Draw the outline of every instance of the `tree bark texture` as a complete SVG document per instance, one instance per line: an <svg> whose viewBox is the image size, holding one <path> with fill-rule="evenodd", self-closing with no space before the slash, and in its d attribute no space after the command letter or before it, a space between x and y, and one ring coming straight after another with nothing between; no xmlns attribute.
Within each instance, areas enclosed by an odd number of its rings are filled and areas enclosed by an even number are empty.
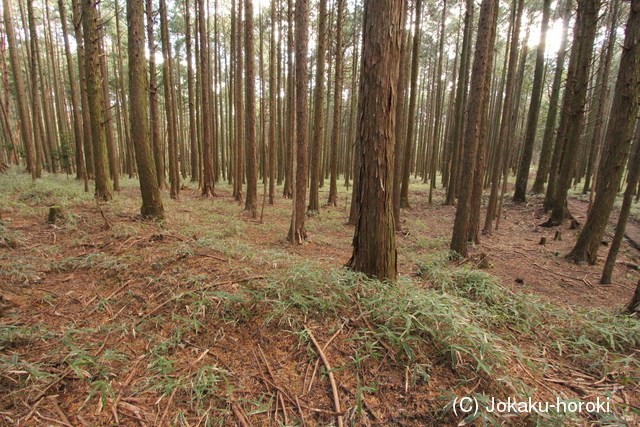
<svg viewBox="0 0 640 427"><path fill-rule="evenodd" d="M397 253L395 243L395 222L393 216L392 181L397 93L401 48L403 32L400 26L401 18L404 9L402 1L392 2L381 0L366 0L364 8L363 45L360 91L360 109L357 135L361 148L361 164L356 173L360 175L360 183L357 190L360 204L360 211L357 219L353 243L353 254L347 265L352 269L382 280L395 281L397 273Z"/></svg>
<svg viewBox="0 0 640 427"><path fill-rule="evenodd" d="M608 126L596 183L596 194L592 208L589 212L586 223L574 247L566 257L578 263L588 262L590 264L595 264L599 247L618 191L619 185L627 160L638 109L638 99L640 95L640 0L633 0L627 25L625 38Z"/></svg>
<svg viewBox="0 0 640 427"><path fill-rule="evenodd" d="M144 16L143 3L139 1L128 1L127 6L129 73L130 126L135 152L142 199L141 216L158 220L162 220L164 216L164 211L159 189L153 156L148 131L147 74L147 60L144 54Z"/></svg>

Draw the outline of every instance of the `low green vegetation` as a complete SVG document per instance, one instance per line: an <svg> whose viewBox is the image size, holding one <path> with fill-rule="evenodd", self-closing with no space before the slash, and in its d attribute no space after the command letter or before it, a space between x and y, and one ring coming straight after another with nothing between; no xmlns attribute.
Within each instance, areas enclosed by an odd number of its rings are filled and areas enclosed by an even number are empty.
<svg viewBox="0 0 640 427"><path fill-rule="evenodd" d="M223 425L236 421L237 409L255 425L280 425L283 401L288 408L288 425L302 425L301 414L321 425L335 425L326 371L310 336L310 330L324 344L338 382L346 426L367 425L377 420L385 425L483 425L508 426L637 425L638 349L640 345L640 321L608 311L569 310L535 296L509 291L493 275L451 258L444 237L429 237L429 227L412 216L404 226L413 232L399 240L400 258L412 268L396 284L380 283L344 269L337 258L331 266L322 258L295 252L283 239L287 222L275 218L288 215L289 203L283 201L269 210L266 224L251 223L234 202L185 196L181 202L167 201L168 219L160 225L136 220L137 201L128 188L103 208L108 227L91 198L75 183L60 177L29 184L21 174L0 175L5 222L0 231L5 246L0 254L0 293L23 302L0 319L0 411L15 422L27 419L30 407L45 396L64 393L61 409L80 413L91 425L112 425L114 410L124 419L178 425ZM453 401L466 395L487 406L490 398L544 401L610 399L612 412L584 413L553 411L536 414L458 413ZM341 209L323 211L309 220L319 250L348 246L350 229L344 225L345 212ZM47 230L45 205L50 201L65 207L75 220ZM28 233L46 232L48 237L37 242L15 224L19 221L39 225ZM19 197L27 187L42 200ZM306 407L324 408L325 413L310 412ZM346 235L338 244L333 235Z"/></svg>

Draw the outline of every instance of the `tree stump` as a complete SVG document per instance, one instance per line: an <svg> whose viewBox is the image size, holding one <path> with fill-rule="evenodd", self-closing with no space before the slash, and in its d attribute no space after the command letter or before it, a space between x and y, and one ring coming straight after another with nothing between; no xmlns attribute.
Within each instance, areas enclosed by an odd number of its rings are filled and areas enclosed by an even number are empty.
<svg viewBox="0 0 640 427"><path fill-rule="evenodd" d="M558 229L555 234L554 239L556 241L562 241L561 233Z"/></svg>
<svg viewBox="0 0 640 427"><path fill-rule="evenodd" d="M47 222L49 224L53 224L59 219L63 219L64 217L61 206L51 206L49 210L49 212Z"/></svg>
<svg viewBox="0 0 640 427"><path fill-rule="evenodd" d="M481 269L487 269L492 267L492 266L488 259L488 255L486 253L482 252L480 255L480 260L477 266Z"/></svg>
<svg viewBox="0 0 640 427"><path fill-rule="evenodd" d="M546 237L541 237L541 239L539 243L539 245L546 245Z"/></svg>

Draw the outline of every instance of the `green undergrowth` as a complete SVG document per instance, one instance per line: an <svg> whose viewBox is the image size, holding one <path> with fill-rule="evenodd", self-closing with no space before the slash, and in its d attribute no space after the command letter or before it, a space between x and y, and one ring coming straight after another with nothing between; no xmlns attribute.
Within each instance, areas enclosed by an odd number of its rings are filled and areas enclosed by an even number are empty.
<svg viewBox="0 0 640 427"><path fill-rule="evenodd" d="M418 277L401 277L397 284L382 283L345 270L326 270L311 262L299 263L280 276L271 277L262 291L264 300L273 306L267 321L304 329L303 322L311 318L322 324L332 324L338 319L349 319L359 327L351 338L361 345L356 352L359 358L380 358L385 352L380 342L393 349L392 363L412 371L412 383L418 378L429 380L431 368L436 365L448 366L459 380L458 390L461 394L465 385L479 380L482 387L478 396L515 397L525 400L530 396L556 398L530 377L522 374L523 370L540 379L546 376L555 377L557 371L570 367L597 379L608 378L623 384L637 384L638 361L633 354L640 345L640 323L634 318L593 311L573 312L558 308L533 296L515 294L501 287L496 278L486 273L464 267L450 267L447 253L443 252L440 256L418 264ZM529 415L526 421L529 425L566 425L579 424L580 420L576 414L548 413L539 415ZM590 414L591 422L601 422L606 425L628 425L620 407L617 414ZM481 412L477 422L503 424L507 420ZM455 390L441 391L442 399L455 395ZM559 391L558 396L564 400L568 397ZM441 416L451 416L446 410Z"/></svg>
<svg viewBox="0 0 640 427"><path fill-rule="evenodd" d="M335 370L353 378L356 407L349 411L348 425L361 425L367 395L388 393L372 380L371 372L381 368L398 373L413 390L429 389L432 400L424 403L443 424L558 426L571 425L636 425L629 415L633 408L616 403L612 414L535 413L511 418L483 412L464 418L453 413L452 400L472 390L473 397L484 403L489 396L546 401L574 398L576 394L544 379L566 379L576 372L610 387L585 387L585 399L608 398L607 391L617 386L638 387L640 326L638 319L601 311L569 311L530 295L517 294L505 289L493 275L451 262L446 241L416 218L407 218L403 227L412 232L401 240L400 257L416 266L415 275L401 276L396 284L385 283L299 255L292 255L289 245L270 242L264 247L253 240L256 225L237 204L198 197L189 189L178 202L166 199L167 222L159 225L128 220L139 208L138 198L120 196L103 207L108 218L127 218L113 222L107 236L110 246L94 246L82 221L103 221L97 216L74 220L73 215L65 227L75 226L72 236L90 252L65 257L55 242L40 244L37 252L26 252L14 259L12 248L21 247L24 232L0 225L0 255L0 274L12 283L35 283L46 273L96 272L102 279L125 276L128 271L136 271L129 288L113 295L110 287L93 300L87 296L85 312L102 320L98 323L80 318L61 326L0 325L0 385L11 384L5 400L31 398L64 376L82 385L84 405L107 405L119 395L115 385L132 373L131 392L142 397L154 393L154 400L172 398L176 408L167 421L177 425L195 414L203 425L223 425L233 417L230 410L238 374L207 352L235 326L263 331L288 330L311 356L317 357L306 327L322 326L326 335L345 329L332 348L340 346L342 358L333 360ZM0 197L0 210L18 210L30 216L50 202L71 208L77 204L96 204L79 182L52 177L30 184L22 173L0 177L6 197ZM328 209L308 219L308 228L316 245L333 244L327 229L339 235L352 231L344 225L346 212ZM276 405L269 394L250 394L236 400L250 417L268 416ZM266 223L258 225L284 237L287 231L268 216L290 216L290 201L281 201L265 210ZM152 237L166 233L152 259L126 252L133 245L148 245ZM45 294L42 305L54 316L67 300L65 295ZM138 355L123 343L143 340L145 344ZM42 348L36 356L23 349ZM134 187L135 181L123 179L124 186ZM223 282L234 282L232 287L217 288ZM102 291L106 283L98 282L95 286Z"/></svg>

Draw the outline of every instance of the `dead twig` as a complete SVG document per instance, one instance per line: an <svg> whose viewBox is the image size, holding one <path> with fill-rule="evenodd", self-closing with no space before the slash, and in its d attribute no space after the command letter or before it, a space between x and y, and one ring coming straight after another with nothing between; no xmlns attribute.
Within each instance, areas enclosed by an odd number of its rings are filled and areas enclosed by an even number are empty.
<svg viewBox="0 0 640 427"><path fill-rule="evenodd" d="M110 222L107 218L97 198L96 201L96 206L97 206L102 218L104 219L106 229L110 229L112 228L112 224Z"/></svg>
<svg viewBox="0 0 640 427"><path fill-rule="evenodd" d="M37 417L38 417L44 420L55 423L61 425L69 427L73 427L72 425L66 422L44 416L37 411L36 412Z"/></svg>
<svg viewBox="0 0 640 427"><path fill-rule="evenodd" d="M331 384L333 395L335 409L336 413L341 413L341 407L337 387L330 363L329 362L321 347L315 338L312 332L309 328L305 326L307 332L311 340L315 346L324 364ZM338 426L342 427L344 426L342 414L337 416L338 422Z"/></svg>
<svg viewBox="0 0 640 427"><path fill-rule="evenodd" d="M536 263L533 263L533 265L538 267L544 270L549 272L554 275L562 277L568 278L575 281L584 283L586 284L583 279L577 278L561 273L556 272L550 269Z"/></svg>
<svg viewBox="0 0 640 427"><path fill-rule="evenodd" d="M29 403L35 401L39 401L46 393L50 388L57 384L65 378L72 370L70 367L64 371L60 377L50 383L34 398L29 400ZM39 402L33 407L35 408L39 403Z"/></svg>
<svg viewBox="0 0 640 427"><path fill-rule="evenodd" d="M234 402L232 405L232 410L234 414L240 423L242 427L250 427L250 425L246 420L241 410L237 406Z"/></svg>
<svg viewBox="0 0 640 427"><path fill-rule="evenodd" d="M66 424L67 425L72 425L68 418L64 413L58 404L57 399L58 395L53 395L55 396L50 396L48 397L54 406L54 408L60 417Z"/></svg>
<svg viewBox="0 0 640 427"><path fill-rule="evenodd" d="M225 263L230 261L230 259L226 259L212 255L204 254L200 253L196 253L193 255L204 257L213 259L218 260Z"/></svg>
<svg viewBox="0 0 640 427"><path fill-rule="evenodd" d="M178 388L176 388L178 387L174 388L171 394L167 403L166 402L166 407L162 417L157 425L161 426L163 425L166 418L168 414L169 409L171 405L175 394Z"/></svg>
<svg viewBox="0 0 640 427"><path fill-rule="evenodd" d="M297 395L296 397L296 405L298 410L300 414L302 425L304 427L306 427L306 423L304 417L303 410L302 412L301 406Z"/></svg>

